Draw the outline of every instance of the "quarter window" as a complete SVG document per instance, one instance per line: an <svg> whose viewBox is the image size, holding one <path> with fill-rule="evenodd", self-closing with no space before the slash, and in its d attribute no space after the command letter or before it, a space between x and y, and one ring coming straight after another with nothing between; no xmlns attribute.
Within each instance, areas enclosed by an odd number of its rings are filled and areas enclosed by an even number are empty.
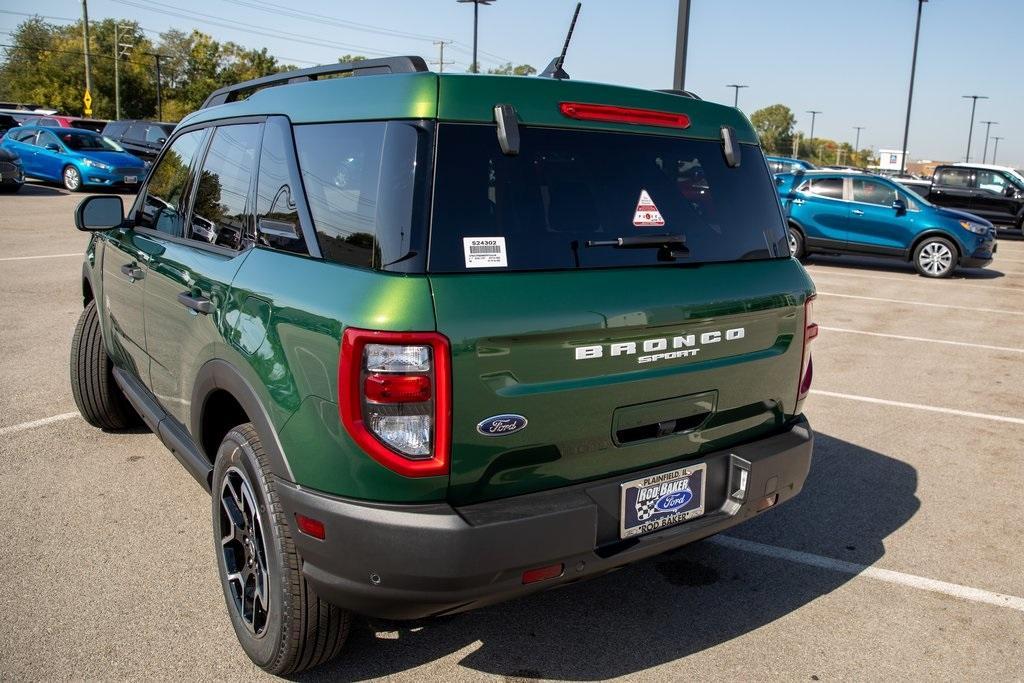
<svg viewBox="0 0 1024 683"><path fill-rule="evenodd" d="M186 133L177 138L159 161L151 174L136 222L139 227L153 229L175 237L182 237L184 208L182 200L186 187L192 162L204 138L206 130L198 130Z"/></svg>
<svg viewBox="0 0 1024 683"><path fill-rule="evenodd" d="M296 198L301 192L301 185L298 179L292 152L289 148L293 146L290 127L286 120L279 117L271 117L266 125L261 152L256 206L258 242L268 247L301 254L307 254Z"/></svg>
<svg viewBox="0 0 1024 683"><path fill-rule="evenodd" d="M892 206L893 202L897 199L897 191L889 185L870 179L860 178L852 178L852 201L883 206Z"/></svg>
<svg viewBox="0 0 1024 683"><path fill-rule="evenodd" d="M191 217L188 238L237 250L243 248L243 241L251 238L252 230L248 201L250 187L260 139L261 124L224 125L215 130L199 176Z"/></svg>
<svg viewBox="0 0 1024 683"><path fill-rule="evenodd" d="M966 188L970 187L972 170L965 168L946 168L937 172L935 180L936 184L951 187L961 187Z"/></svg>

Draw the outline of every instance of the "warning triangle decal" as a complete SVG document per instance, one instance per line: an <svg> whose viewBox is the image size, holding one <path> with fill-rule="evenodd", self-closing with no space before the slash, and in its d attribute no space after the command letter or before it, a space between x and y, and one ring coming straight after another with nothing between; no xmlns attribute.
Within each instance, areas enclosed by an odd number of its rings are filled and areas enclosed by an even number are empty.
<svg viewBox="0 0 1024 683"><path fill-rule="evenodd" d="M633 225L637 227L657 227L665 225L665 221L650 196L645 189L642 189L636 207L633 221Z"/></svg>

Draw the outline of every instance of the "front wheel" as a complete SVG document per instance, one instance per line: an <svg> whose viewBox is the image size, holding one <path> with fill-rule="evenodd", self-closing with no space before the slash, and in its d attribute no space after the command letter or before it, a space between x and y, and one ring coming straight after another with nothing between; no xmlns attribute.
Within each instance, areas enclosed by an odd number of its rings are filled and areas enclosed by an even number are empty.
<svg viewBox="0 0 1024 683"><path fill-rule="evenodd" d="M231 430L220 445L214 466L212 486L212 517L218 568L232 626L243 649L253 662L269 673L277 675L294 674L327 661L339 653L348 635L352 617L350 613L320 599L302 575L302 561L295 548L287 519L276 490L268 459L253 424L246 423Z"/></svg>
<svg viewBox="0 0 1024 683"><path fill-rule="evenodd" d="M71 192L76 192L82 189L82 178L80 173L76 167L68 164L63 170L62 179L64 187Z"/></svg>
<svg viewBox="0 0 1024 683"><path fill-rule="evenodd" d="M914 251L913 259L915 268L920 275L932 278L939 278L948 277L953 271L957 264L957 251L955 247L949 240L939 237L931 237L921 242Z"/></svg>
<svg viewBox="0 0 1024 683"><path fill-rule="evenodd" d="M119 430L141 425L141 419L119 388L113 376L113 364L105 349L95 301L90 301L81 315L73 335L70 362L70 377L73 398L83 418L92 426L109 430Z"/></svg>

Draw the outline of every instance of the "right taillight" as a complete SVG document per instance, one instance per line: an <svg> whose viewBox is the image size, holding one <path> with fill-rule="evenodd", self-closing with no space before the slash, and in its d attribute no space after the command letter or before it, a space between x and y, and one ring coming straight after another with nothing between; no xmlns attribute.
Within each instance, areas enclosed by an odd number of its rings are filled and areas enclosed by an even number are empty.
<svg viewBox="0 0 1024 683"><path fill-rule="evenodd" d="M802 401L807 395L811 386L813 374L813 365L809 345L818 336L818 325L813 320L813 302L816 296L812 294L807 297L804 306L802 358L799 380L797 402Z"/></svg>
<svg viewBox="0 0 1024 683"><path fill-rule="evenodd" d="M450 436L450 405L449 343L444 336L433 332L388 332L349 328L343 334L339 367L339 409L343 424L359 446L381 464L405 476L433 476L447 473Z"/></svg>

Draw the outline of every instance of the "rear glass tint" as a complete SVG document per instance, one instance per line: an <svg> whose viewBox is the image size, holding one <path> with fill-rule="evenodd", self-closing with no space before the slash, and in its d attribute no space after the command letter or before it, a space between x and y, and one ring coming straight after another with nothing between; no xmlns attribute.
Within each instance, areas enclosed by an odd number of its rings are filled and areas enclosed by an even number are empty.
<svg viewBox="0 0 1024 683"><path fill-rule="evenodd" d="M521 154L507 157L500 150L494 125L441 124L438 128L433 217L428 268L433 272L463 272L474 258L466 238L476 238L485 243L504 240L507 264L497 270L528 270L590 268L672 264L658 259L658 250L586 246L587 241L607 241L622 237L658 235L684 235L689 253L673 263L686 264L789 257L785 232L772 180L756 146L744 145L743 163L737 168L727 167L720 142L651 135L521 127Z"/></svg>

